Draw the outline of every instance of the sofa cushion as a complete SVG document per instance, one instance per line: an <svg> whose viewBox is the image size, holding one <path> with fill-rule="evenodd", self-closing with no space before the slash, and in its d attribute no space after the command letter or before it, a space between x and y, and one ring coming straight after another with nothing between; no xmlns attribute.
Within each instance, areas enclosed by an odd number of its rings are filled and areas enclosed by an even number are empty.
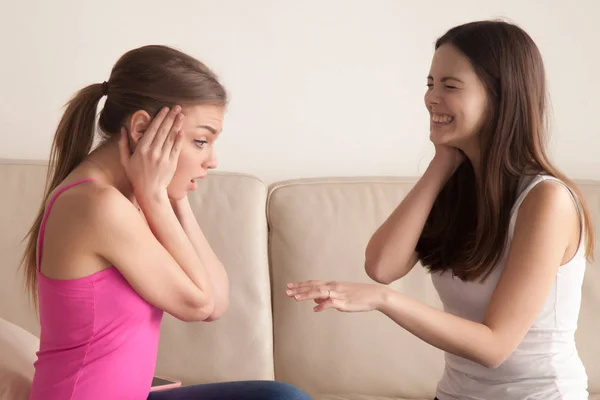
<svg viewBox="0 0 600 400"><path fill-rule="evenodd" d="M23 240L29 229L39 209L43 194L46 177L46 165L40 162L0 160L0 185L2 192L0 200L0 317L10 321L39 337L39 324L37 316L24 290L24 275L22 270L18 268L26 245Z"/></svg>
<svg viewBox="0 0 600 400"><path fill-rule="evenodd" d="M191 205L202 229L212 247L223 263L228 273L230 284L230 301L229 310L220 320L208 323L185 323L165 314L162 326L156 373L181 380L183 384L188 384L253 379L270 379L274 378L273 363L273 339L270 282L267 251L268 237L265 214L267 186L256 178L247 175L219 172L210 173L190 197Z"/></svg>
<svg viewBox="0 0 600 400"><path fill-rule="evenodd" d="M369 238L412 186L412 181L393 178L350 178L324 179L306 179L277 183L271 187L267 212L270 229L270 253L273 282L276 378L296 385L313 395L320 393L363 393L380 397L433 398L436 385L443 372L443 353L413 336L379 313L342 313L331 310L321 313L314 313L310 302L298 303L285 296L285 285L289 282L315 279L373 283L367 276L364 269L364 251ZM408 276L391 286L434 307L441 307L429 276L417 265Z"/></svg>
<svg viewBox="0 0 600 400"><path fill-rule="evenodd" d="M0 318L0 400L27 400L29 395L34 372L33 364L36 359L36 353L39 348L39 342L38 338L17 325Z"/></svg>
<svg viewBox="0 0 600 400"><path fill-rule="evenodd" d="M600 338L600 320L598 312L600 308L600 186L598 182L581 180L577 183L589 207L595 231L595 261L587 266L582 289L582 301L576 337L576 343L579 354L585 366L588 377L588 385L590 393L600 394L600 346L598 346L598 338Z"/></svg>

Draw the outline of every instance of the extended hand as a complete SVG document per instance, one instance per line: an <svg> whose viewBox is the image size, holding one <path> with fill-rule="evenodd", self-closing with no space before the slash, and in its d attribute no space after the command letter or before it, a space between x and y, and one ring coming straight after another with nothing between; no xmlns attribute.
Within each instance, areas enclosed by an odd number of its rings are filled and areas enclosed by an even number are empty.
<svg viewBox="0 0 600 400"><path fill-rule="evenodd" d="M374 284L351 283L316 281L305 281L307 282L292 283L288 284L287 297L293 297L296 301L313 300L318 305L314 307L314 311L319 312L329 308L333 308L343 312L361 312L370 311L378 309L385 299L386 287Z"/></svg>

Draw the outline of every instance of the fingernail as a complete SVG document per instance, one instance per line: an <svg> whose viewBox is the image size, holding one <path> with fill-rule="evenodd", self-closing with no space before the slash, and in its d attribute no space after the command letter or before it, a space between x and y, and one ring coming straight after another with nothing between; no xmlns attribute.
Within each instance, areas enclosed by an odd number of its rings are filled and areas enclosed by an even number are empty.
<svg viewBox="0 0 600 400"><path fill-rule="evenodd" d="M289 295L293 294L292 293L292 291L290 290L286 290L286 294Z"/></svg>

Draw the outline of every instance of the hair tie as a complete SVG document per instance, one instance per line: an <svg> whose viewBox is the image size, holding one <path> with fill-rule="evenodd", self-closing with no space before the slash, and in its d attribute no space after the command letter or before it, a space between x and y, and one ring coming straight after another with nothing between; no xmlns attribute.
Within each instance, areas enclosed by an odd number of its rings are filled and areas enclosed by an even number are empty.
<svg viewBox="0 0 600 400"><path fill-rule="evenodd" d="M108 82L106 81L105 80L102 84L102 93L103 95L107 95L108 93Z"/></svg>

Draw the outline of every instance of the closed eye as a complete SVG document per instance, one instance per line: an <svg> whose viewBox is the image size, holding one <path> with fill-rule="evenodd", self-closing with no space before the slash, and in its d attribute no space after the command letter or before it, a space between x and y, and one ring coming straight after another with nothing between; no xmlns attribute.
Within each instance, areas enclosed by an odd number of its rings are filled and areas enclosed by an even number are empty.
<svg viewBox="0 0 600 400"><path fill-rule="evenodd" d="M207 142L206 140L194 140L195 144L200 148L202 148L204 144L208 143Z"/></svg>

